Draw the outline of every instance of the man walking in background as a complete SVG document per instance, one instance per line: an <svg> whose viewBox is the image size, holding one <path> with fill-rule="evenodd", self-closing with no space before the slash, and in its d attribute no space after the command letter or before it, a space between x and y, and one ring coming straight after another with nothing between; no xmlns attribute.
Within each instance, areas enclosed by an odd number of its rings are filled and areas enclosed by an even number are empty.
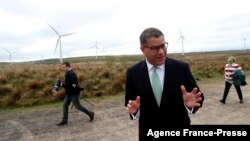
<svg viewBox="0 0 250 141"><path fill-rule="evenodd" d="M71 102L73 102L73 103L76 108L77 109L83 112L89 116L90 120L89 120L90 122L93 121L94 117L94 112L90 111L80 104L80 90L78 86L78 78L76 74L72 69L69 62L63 62L62 66L62 70L65 71L65 79L63 83L62 82L62 86L65 90L65 95L63 107L63 116L62 121L57 124L57 126L66 125L68 122L68 108Z"/></svg>

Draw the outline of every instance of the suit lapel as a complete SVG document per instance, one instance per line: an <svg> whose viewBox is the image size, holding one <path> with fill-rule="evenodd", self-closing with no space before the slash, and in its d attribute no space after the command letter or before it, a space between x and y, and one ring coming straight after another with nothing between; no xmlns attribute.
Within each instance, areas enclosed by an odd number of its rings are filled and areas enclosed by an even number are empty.
<svg viewBox="0 0 250 141"><path fill-rule="evenodd" d="M164 79L163 90L162 95L160 108L162 106L164 99L166 99L168 92L168 88L170 85L170 84L172 77L170 74L172 73L170 73L171 71L171 59L170 61L167 57L165 63L165 72Z"/></svg>
<svg viewBox="0 0 250 141"><path fill-rule="evenodd" d="M145 94L147 94L146 98L147 97L150 99L154 99L153 102L154 100L154 105L157 107L159 107L156 101L153 91L150 80L149 76L150 77L148 73L148 67L147 69L146 59L143 63L143 65L141 67L141 75L142 81L139 82L143 82L144 95Z"/></svg>

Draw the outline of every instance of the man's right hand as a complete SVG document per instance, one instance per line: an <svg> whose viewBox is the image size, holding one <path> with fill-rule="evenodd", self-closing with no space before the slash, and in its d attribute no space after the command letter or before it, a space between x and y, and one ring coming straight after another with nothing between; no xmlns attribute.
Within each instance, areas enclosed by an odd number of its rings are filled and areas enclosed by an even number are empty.
<svg viewBox="0 0 250 141"><path fill-rule="evenodd" d="M136 100L129 100L129 101L126 108L127 113L132 114L136 113L139 109L140 105L140 96L138 96L137 95Z"/></svg>

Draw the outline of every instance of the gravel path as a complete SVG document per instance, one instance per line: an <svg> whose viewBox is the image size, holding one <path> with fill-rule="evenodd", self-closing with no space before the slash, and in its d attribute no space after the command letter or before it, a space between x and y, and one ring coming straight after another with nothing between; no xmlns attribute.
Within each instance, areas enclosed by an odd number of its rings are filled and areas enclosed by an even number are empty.
<svg viewBox="0 0 250 141"><path fill-rule="evenodd" d="M95 111L96 115L94 121L90 123L88 117L74 108L70 110L68 125L61 127L54 126L56 123L60 121L62 114L62 108L61 106L51 109L46 109L17 113L6 114L0 116L0 141L44 141L124 141L136 141L138 136L138 121L131 121L125 111L124 102L124 96L113 97L95 100L90 101L97 105L94 107L83 101L82 101L85 106ZM235 88L233 86L230 90L226 104L222 104L218 101L221 99L224 88L224 80L213 80L201 82L199 85L205 96L205 100L203 106L195 115L191 115L192 124L202 124L200 125L209 124L245 124L250 125L250 109L249 111L250 103L250 77L246 80L249 84L242 88L244 100L244 104L240 104Z"/></svg>

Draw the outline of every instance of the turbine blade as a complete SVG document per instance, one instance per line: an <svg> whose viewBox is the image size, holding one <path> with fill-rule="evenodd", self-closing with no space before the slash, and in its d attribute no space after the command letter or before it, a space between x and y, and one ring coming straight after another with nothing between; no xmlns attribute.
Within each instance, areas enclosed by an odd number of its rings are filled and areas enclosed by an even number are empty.
<svg viewBox="0 0 250 141"><path fill-rule="evenodd" d="M60 36L68 36L76 33L71 33L62 35Z"/></svg>
<svg viewBox="0 0 250 141"><path fill-rule="evenodd" d="M87 49L95 48L95 46L92 46Z"/></svg>
<svg viewBox="0 0 250 141"><path fill-rule="evenodd" d="M58 44L61 39L61 37L60 35L57 41L54 53L55 55L57 48Z"/></svg>
<svg viewBox="0 0 250 141"><path fill-rule="evenodd" d="M247 40L246 39L243 33L242 34L243 40Z"/></svg>
<svg viewBox="0 0 250 141"><path fill-rule="evenodd" d="M4 50L8 52L10 55L10 51L8 49L4 48Z"/></svg>
<svg viewBox="0 0 250 141"><path fill-rule="evenodd" d="M60 36L58 32L49 24L47 23L54 32L59 36Z"/></svg>
<svg viewBox="0 0 250 141"><path fill-rule="evenodd" d="M181 36L176 42L175 44L176 44L181 40Z"/></svg>

